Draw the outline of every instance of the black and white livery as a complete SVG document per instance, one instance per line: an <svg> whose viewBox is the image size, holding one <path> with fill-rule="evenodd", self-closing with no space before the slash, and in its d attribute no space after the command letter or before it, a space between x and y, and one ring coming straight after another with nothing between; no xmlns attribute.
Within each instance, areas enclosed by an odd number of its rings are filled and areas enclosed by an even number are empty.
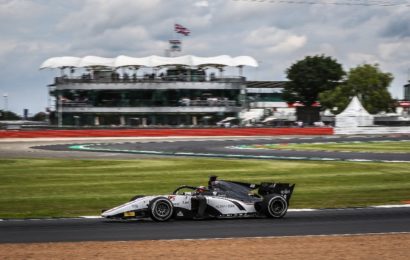
<svg viewBox="0 0 410 260"><path fill-rule="evenodd" d="M203 186L196 187L184 185L179 187L170 195L162 195L146 196L140 195L133 197L129 202L108 210L102 212L102 217L110 219L127 219L150 218L155 221L167 221L171 219L192 219L225 218L264 217L273 218L282 218L287 212L289 204L295 185L287 183L266 183L254 184L232 181L217 180L217 176L211 176L207 187Z"/></svg>

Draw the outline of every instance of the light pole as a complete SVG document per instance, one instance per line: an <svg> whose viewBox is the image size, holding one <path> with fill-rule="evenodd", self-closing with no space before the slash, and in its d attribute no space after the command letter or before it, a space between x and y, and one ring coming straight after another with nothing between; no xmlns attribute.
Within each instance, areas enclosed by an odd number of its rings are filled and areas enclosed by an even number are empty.
<svg viewBox="0 0 410 260"><path fill-rule="evenodd" d="M8 94L6 93L3 94L4 100L4 112L8 111Z"/></svg>
<svg viewBox="0 0 410 260"><path fill-rule="evenodd" d="M8 102L8 94L6 93L3 94L4 100L4 106L3 115L3 119L6 120L7 118Z"/></svg>

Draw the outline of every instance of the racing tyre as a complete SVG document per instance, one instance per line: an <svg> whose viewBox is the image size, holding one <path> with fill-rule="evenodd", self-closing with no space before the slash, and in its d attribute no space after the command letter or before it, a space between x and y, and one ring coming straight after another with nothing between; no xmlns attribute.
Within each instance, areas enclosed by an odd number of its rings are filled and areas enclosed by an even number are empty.
<svg viewBox="0 0 410 260"><path fill-rule="evenodd" d="M281 218L286 214L288 207L287 201L281 196L277 194L269 194L263 198L263 200L261 203L261 210L267 217L272 218Z"/></svg>
<svg viewBox="0 0 410 260"><path fill-rule="evenodd" d="M132 197L129 201L134 201L136 199L143 197L145 197L145 195L136 195Z"/></svg>
<svg viewBox="0 0 410 260"><path fill-rule="evenodd" d="M173 215L173 206L172 202L168 199L164 197L160 197L153 199L150 203L148 208L151 219L158 222L168 221Z"/></svg>

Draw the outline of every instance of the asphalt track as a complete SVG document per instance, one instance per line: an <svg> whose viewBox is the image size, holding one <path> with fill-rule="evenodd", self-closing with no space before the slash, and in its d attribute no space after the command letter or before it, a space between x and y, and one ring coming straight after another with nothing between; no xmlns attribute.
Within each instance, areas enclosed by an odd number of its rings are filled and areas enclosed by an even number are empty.
<svg viewBox="0 0 410 260"><path fill-rule="evenodd" d="M285 218L277 220L267 219L209 220L199 221L172 221L164 223L157 223L150 221L108 221L101 219L72 219L8 220L0 221L0 243L47 242L76 241L93 241L181 239L283 236L310 235L358 234L401 232L410 232L410 207L404 207L394 208L334 209L311 211L289 211ZM52 142L52 144L40 146L39 142L33 142L28 145L17 145L12 143L5 147L23 147L26 156L53 157L61 156L71 158L70 153L83 158L99 158L133 158L147 155L152 156L163 155L227 157L240 155L232 158L252 158L256 156L270 156L280 159L294 159L307 158L313 160L327 159L344 160L410 161L409 154L344 153L320 151L304 152L280 150L259 150L233 149L228 147L246 144L330 142L357 141L410 140L410 136L406 135L399 136L360 136L342 137L338 136L308 137L227 138L198 138L194 140L186 139L182 140L170 139L130 140L120 143L101 141L78 141ZM70 148L74 145L81 145L86 144L93 148L93 152L86 152L82 150L74 150ZM0 155L19 152L0 148ZM37 146L35 151L27 147Z"/></svg>
<svg viewBox="0 0 410 260"><path fill-rule="evenodd" d="M139 240L180 239L195 239L281 236L322 235L405 232L410 232L410 206L401 208L389 208L325 210L306 212L290 212L282 219L247 219L225 220L209 220L171 221L163 223L158 223L147 220L127 221L108 221L101 219L64 219L42 220L30 220L22 221L14 220L0 221L0 243L56 242L69 241L116 241Z"/></svg>
<svg viewBox="0 0 410 260"><path fill-rule="evenodd" d="M338 136L310 137L274 137L246 139L218 139L214 140L209 138L192 140L156 140L134 142L79 144L71 144L44 146L38 146L37 149L45 149L59 151L76 150L81 151L119 153L126 154L135 154L173 156L219 157L224 158L273 159L298 160L318 160L367 161L405 162L410 161L410 157L408 153L377 153L355 152L315 151L272 150L256 149L243 149L242 147L247 145L262 144L280 144L285 145L289 143L345 142L393 141L410 141L410 135L402 135L398 136L352 136L348 137Z"/></svg>

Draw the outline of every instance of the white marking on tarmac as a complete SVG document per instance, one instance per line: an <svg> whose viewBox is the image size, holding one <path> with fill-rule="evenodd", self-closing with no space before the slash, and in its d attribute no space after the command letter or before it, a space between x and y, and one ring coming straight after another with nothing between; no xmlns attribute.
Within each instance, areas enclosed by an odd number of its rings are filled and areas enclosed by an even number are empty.
<svg viewBox="0 0 410 260"><path fill-rule="evenodd" d="M410 204L405 204L401 205L387 205L373 206L370 208L395 208L406 207L410 207Z"/></svg>
<svg viewBox="0 0 410 260"><path fill-rule="evenodd" d="M394 160L381 160L379 161L384 162L399 163L408 163L409 161Z"/></svg>
<svg viewBox="0 0 410 260"><path fill-rule="evenodd" d="M307 212L320 211L320 209L289 209L288 212Z"/></svg>
<svg viewBox="0 0 410 260"><path fill-rule="evenodd" d="M346 159L346 161L359 162L371 162L375 160L363 159Z"/></svg>
<svg viewBox="0 0 410 260"><path fill-rule="evenodd" d="M180 152L176 154L180 155L194 155L194 153L190 152Z"/></svg>

